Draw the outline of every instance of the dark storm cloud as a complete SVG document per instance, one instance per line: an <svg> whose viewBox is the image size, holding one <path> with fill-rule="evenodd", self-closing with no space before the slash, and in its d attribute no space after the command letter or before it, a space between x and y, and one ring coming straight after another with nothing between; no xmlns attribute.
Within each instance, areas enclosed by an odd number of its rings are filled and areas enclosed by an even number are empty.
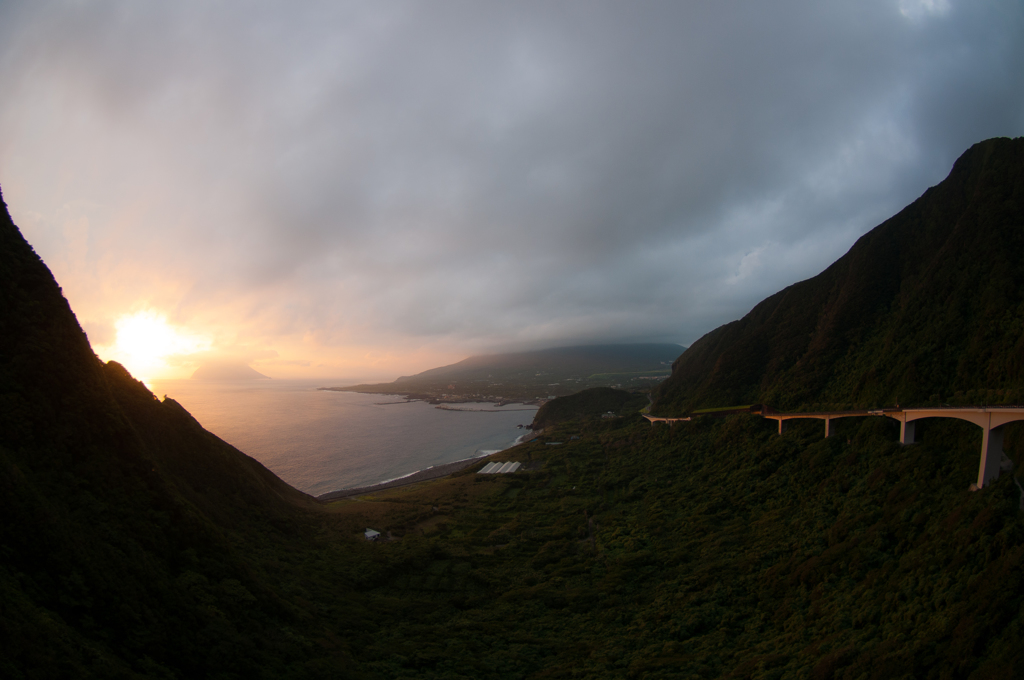
<svg viewBox="0 0 1024 680"><path fill-rule="evenodd" d="M208 3L85 2L0 4L0 85L8 95L0 105L0 181L18 184L46 248L63 248L42 205L87 200L105 206L91 218L92 260L154 256L168 272L190 281L174 300L182 314L242 304L243 318L272 334L308 333L324 344L452 341L469 350L590 340L653 339L689 342L780 288L825 268L861 235L941 179L968 145L991 136L1024 134L1024 26L1018 1L825 3L807 0L769 3L581 2ZM61 183L47 187L45 164L61 166ZM130 212L133 228L108 227Z"/></svg>

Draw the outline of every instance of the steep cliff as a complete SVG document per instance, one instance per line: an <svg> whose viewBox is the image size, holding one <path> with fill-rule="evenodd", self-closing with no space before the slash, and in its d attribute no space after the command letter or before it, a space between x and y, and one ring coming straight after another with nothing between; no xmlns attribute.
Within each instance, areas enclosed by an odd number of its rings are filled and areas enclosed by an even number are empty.
<svg viewBox="0 0 1024 680"><path fill-rule="evenodd" d="M672 376L661 385L653 412L667 415L701 407L763 402L788 409L815 404L874 406L961 401L1013 402L1024 400L1024 200L1024 138L988 140L975 145L958 159L948 177L898 214L864 235L847 253L819 275L793 285L764 300L742 319L722 326L698 340L674 362Z"/></svg>
<svg viewBox="0 0 1024 680"><path fill-rule="evenodd" d="M287 485L259 463L204 430L180 405L169 399L161 402L119 364L99 361L49 270L22 237L3 204L0 219L0 512L0 638L4 639L0 675L17 678L28 668L34 677L109 677L160 674L170 666L191 677L210 668L213 646L237 649L243 641L266 635L265 630L292 618L287 608L239 553L239 546L256 542L267 531L284 537L304 529L303 518L320 507L312 499ZM224 612L213 627L201 612L212 605ZM247 612L224 603L252 600ZM235 650L224 657L235 662Z"/></svg>

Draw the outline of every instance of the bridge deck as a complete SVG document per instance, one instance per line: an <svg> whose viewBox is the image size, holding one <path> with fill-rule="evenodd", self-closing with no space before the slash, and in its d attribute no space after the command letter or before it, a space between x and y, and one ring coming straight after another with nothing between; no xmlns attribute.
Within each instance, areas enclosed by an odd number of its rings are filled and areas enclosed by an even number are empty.
<svg viewBox="0 0 1024 680"><path fill-rule="evenodd" d="M915 442L915 421L935 417L965 420L981 427L983 434L978 480L975 486L978 490L996 479L1008 462L1002 450L1004 426L1012 422L1024 421L1024 407L1015 406L986 406L906 408L861 409L855 410L802 412L777 412L769 406L762 406L760 411L751 409L750 414L778 421L778 431L781 436L785 430L786 421L794 419L820 419L825 421L825 438L835 433L833 420L846 417L859 417L882 416L892 418L901 422L900 442L906 446ZM644 415L652 423L689 421L692 417L668 418ZM729 411L724 413L740 413L744 411Z"/></svg>

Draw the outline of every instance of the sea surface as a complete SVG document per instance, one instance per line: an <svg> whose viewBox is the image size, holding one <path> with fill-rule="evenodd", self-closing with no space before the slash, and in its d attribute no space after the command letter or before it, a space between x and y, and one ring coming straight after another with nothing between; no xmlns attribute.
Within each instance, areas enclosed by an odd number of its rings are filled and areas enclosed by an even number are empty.
<svg viewBox="0 0 1024 680"><path fill-rule="evenodd" d="M180 403L208 430L262 463L289 484L313 495L395 479L434 466L485 454L509 447L526 431L516 426L531 424L536 407L513 404L498 408L491 404L452 404L458 409L486 409L490 410L459 411L439 409L425 402L404 402L402 397L317 390L338 383L304 380L270 380L218 383L184 380L149 381L148 386L162 399L165 395Z"/></svg>

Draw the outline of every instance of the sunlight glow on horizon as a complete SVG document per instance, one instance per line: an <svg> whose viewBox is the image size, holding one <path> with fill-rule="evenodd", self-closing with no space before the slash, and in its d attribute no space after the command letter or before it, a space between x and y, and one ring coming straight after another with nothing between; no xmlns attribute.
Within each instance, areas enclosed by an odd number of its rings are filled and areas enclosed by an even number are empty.
<svg viewBox="0 0 1024 680"><path fill-rule="evenodd" d="M172 358L185 356L209 350L211 346L210 339L171 326L163 315L151 310L145 310L123 315L115 322L116 340L102 354L106 360L114 360L124 365L133 376L143 381L176 376L182 372L181 362L168 362Z"/></svg>
<svg viewBox="0 0 1024 680"><path fill-rule="evenodd" d="M544 3L378 3L314 0L297 9L281 2L14 2L0 3L0 180L13 221L56 278L96 352L147 380L188 378L204 363L241 362L274 379L389 381L480 355L590 344L662 342L690 345L719 326L740 319L767 296L824 271L868 231L895 215L948 175L956 159L981 139L1024 136L1024 5L1018 0L888 0L852 5L796 0L774 3L567 3L556 13Z"/></svg>

